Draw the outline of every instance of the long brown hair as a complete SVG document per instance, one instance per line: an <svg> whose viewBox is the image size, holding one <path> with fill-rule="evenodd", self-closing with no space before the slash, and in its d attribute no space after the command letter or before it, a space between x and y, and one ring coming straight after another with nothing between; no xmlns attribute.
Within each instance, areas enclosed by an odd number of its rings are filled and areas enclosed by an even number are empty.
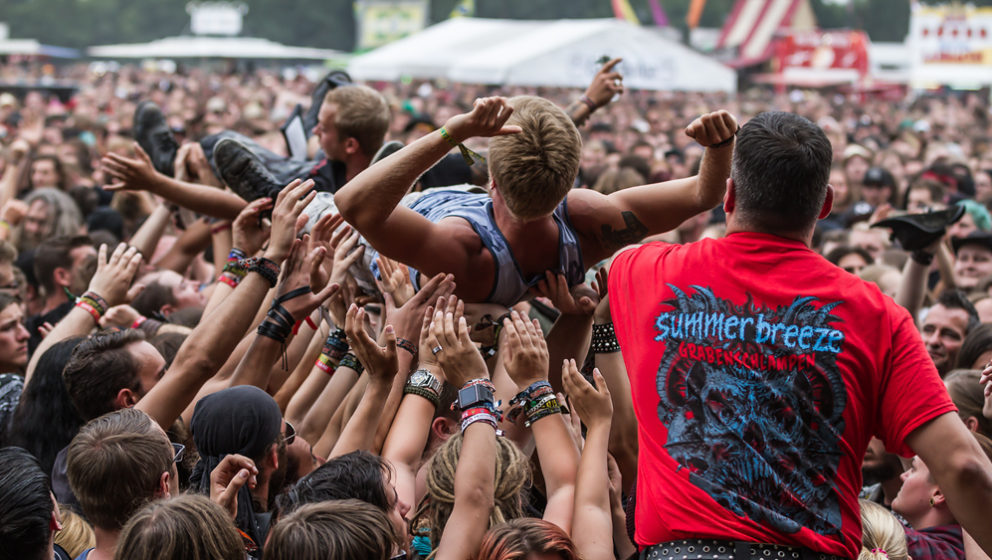
<svg viewBox="0 0 992 560"><path fill-rule="evenodd" d="M115 560L138 558L146 560L192 560L208 558L214 560L242 560L246 557L244 545L231 519L221 507L202 495L186 494L175 498L151 502L133 516L123 528L114 556Z"/></svg>

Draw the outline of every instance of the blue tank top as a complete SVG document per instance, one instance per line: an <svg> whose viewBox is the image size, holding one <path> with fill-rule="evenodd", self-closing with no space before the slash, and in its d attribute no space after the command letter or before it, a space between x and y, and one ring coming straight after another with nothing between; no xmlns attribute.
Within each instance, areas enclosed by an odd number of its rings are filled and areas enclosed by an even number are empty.
<svg viewBox="0 0 992 560"><path fill-rule="evenodd" d="M467 221L493 256L496 269L492 290L485 301L510 306L524 298L530 288L536 285L545 276L541 274L525 279L506 240L496 224L492 208L492 201L488 194L467 192L463 190L441 189L431 189L413 201L409 207L434 223L451 216L462 218ZM566 203L564 199L552 214L559 231L558 262L549 270L564 274L570 287L583 282L585 270L577 235L568 218ZM418 273L411 268L411 274L415 287L419 290Z"/></svg>

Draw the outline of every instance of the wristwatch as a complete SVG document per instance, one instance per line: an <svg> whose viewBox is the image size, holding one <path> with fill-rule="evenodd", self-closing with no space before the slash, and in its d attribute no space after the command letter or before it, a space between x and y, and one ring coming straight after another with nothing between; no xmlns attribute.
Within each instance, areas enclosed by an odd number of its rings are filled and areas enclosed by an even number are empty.
<svg viewBox="0 0 992 560"><path fill-rule="evenodd" d="M442 388L442 382L428 370L424 369L417 369L410 377L407 382L406 387L414 387L427 389L440 396Z"/></svg>
<svg viewBox="0 0 992 560"><path fill-rule="evenodd" d="M459 409L464 410L471 408L481 403L487 403L491 405L494 401L494 392L489 386L482 384L476 384L460 389L458 393L458 405Z"/></svg>

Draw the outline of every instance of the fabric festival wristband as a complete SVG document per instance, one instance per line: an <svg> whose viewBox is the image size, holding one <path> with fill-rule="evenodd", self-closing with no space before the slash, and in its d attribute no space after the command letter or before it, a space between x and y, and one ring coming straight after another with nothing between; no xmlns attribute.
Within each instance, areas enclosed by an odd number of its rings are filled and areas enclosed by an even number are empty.
<svg viewBox="0 0 992 560"><path fill-rule="evenodd" d="M360 376L364 372L365 368L355 356L349 352L342 357L339 362L339 367L346 367L355 371Z"/></svg>
<svg viewBox="0 0 992 560"><path fill-rule="evenodd" d="M594 112L598 109L598 105L596 105L587 95L583 95L578 99L589 108L590 112Z"/></svg>
<svg viewBox="0 0 992 560"><path fill-rule="evenodd" d="M498 422L495 416L488 413L480 413L463 420L461 423L461 429L463 433L470 425L478 422L482 422L492 426L494 428L498 427Z"/></svg>
<svg viewBox="0 0 992 560"><path fill-rule="evenodd" d="M93 306L86 302L78 299L74 307L78 307L84 310L90 314L98 325L101 319L101 315Z"/></svg>
<svg viewBox="0 0 992 560"><path fill-rule="evenodd" d="M456 142L451 136L444 126L439 129L440 134L445 141L451 145L458 148L463 158L467 165L472 166L476 160L482 162L486 161L484 157L468 148L462 143Z"/></svg>
<svg viewBox="0 0 992 560"><path fill-rule="evenodd" d="M236 289L240 281L236 279L223 274L218 278L218 281L231 287Z"/></svg>
<svg viewBox="0 0 992 560"><path fill-rule="evenodd" d="M321 354L315 362L314 366L322 371L331 375L336 371L337 366L331 358L324 354Z"/></svg>

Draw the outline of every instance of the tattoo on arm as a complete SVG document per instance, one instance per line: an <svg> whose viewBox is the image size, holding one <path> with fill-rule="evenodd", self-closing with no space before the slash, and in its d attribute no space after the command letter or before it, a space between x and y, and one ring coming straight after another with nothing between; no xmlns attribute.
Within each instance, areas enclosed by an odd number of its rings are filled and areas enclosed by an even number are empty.
<svg viewBox="0 0 992 560"><path fill-rule="evenodd" d="M591 111L588 111L588 107L579 100L576 100L565 109L566 114L567 114L576 126L582 126L588 119L591 115Z"/></svg>
<svg viewBox="0 0 992 560"><path fill-rule="evenodd" d="M621 212L625 225L623 229L615 230L612 226L605 224L601 225L601 236L603 244L615 250L640 241L648 234L648 229L630 210Z"/></svg>

